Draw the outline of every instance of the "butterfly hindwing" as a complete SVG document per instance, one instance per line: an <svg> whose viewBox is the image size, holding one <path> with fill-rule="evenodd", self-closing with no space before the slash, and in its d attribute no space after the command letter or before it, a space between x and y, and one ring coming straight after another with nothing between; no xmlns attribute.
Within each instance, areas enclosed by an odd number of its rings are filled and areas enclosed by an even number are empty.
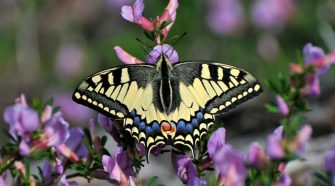
<svg viewBox="0 0 335 186"><path fill-rule="evenodd" d="M112 118L123 118L129 114L136 106L144 107L152 102L150 95L145 97L144 95L152 94L152 89L150 88L150 84L156 73L154 66L148 65L130 65L126 66L121 66L105 70L94 74L88 77L79 84L73 95L73 100L79 103L87 106Z"/></svg>

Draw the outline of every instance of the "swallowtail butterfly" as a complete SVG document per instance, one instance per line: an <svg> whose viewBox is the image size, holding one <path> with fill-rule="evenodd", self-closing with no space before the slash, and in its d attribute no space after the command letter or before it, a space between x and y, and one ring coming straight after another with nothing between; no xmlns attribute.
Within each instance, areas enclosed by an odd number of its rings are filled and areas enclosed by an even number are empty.
<svg viewBox="0 0 335 186"><path fill-rule="evenodd" d="M161 55L156 65L144 64L124 65L105 70L94 74L83 80L76 89L73 94L73 100L78 103L89 107L109 117L122 120L122 128L126 130L137 141L143 144L147 148L148 153L155 147L169 143L174 146L182 145L187 147L193 152L194 147L213 124L216 115L222 114L227 112L236 106L257 95L262 92L262 88L260 84L254 77L244 70L231 66L225 64L217 63L198 62L194 61L171 64L169 60L165 55Z"/></svg>

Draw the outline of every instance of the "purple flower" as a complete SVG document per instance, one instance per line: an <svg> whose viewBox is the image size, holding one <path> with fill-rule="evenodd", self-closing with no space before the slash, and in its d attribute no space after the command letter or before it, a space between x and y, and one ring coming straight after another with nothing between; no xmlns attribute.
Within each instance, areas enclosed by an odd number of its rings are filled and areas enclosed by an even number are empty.
<svg viewBox="0 0 335 186"><path fill-rule="evenodd" d="M253 143L250 147L247 156L247 161L248 165L255 167L259 169L261 169L265 168L268 163L268 159L265 153L264 152L263 148L257 143Z"/></svg>
<svg viewBox="0 0 335 186"><path fill-rule="evenodd" d="M56 105L61 107L61 112L65 115L63 116L67 118L71 121L75 122L79 124L85 123L91 118L92 114L91 110L81 105L77 104L71 99L71 95L67 93L61 92L57 92L59 93L54 93L55 106Z"/></svg>
<svg viewBox="0 0 335 186"><path fill-rule="evenodd" d="M121 184L119 185L124 186L130 185L132 181L131 177L135 175L132 162L128 156L126 151L123 151L121 147L117 147L115 154L112 156L103 155L102 160L103 167L105 172L109 173L109 176L112 181L117 184Z"/></svg>
<svg viewBox="0 0 335 186"><path fill-rule="evenodd" d="M219 151L225 144L225 130L224 128L220 128L213 132L213 133L210 137L207 144L207 147L209 155L212 158L212 160L215 155L215 153Z"/></svg>
<svg viewBox="0 0 335 186"><path fill-rule="evenodd" d="M289 0L257 0L253 6L252 9L252 20L254 24L260 27L267 29L281 29L286 23L292 15L294 11L294 5L293 1Z"/></svg>
<svg viewBox="0 0 335 186"><path fill-rule="evenodd" d="M303 49L303 55L305 64L311 65L315 63L315 61L320 60L322 60L325 55L324 50L319 47L314 46L310 43L309 43L305 45Z"/></svg>
<svg viewBox="0 0 335 186"><path fill-rule="evenodd" d="M86 146L83 141L84 139L84 133L82 129L80 128L72 128L70 131L69 137L65 142L66 145L80 158L87 158L89 154L89 152Z"/></svg>
<svg viewBox="0 0 335 186"><path fill-rule="evenodd" d="M15 137L16 135L23 136L27 134L28 133L33 132L39 127L40 123L39 119L38 114L36 111L29 107L21 103L17 102L12 106L7 107L4 112L4 119L7 124L9 124L10 129L9 130L11 134Z"/></svg>
<svg viewBox="0 0 335 186"><path fill-rule="evenodd" d="M140 19L142 18L142 14L144 9L144 4L143 0L136 0L133 6L132 7L128 6L124 6L123 5L121 14L123 18L131 22L139 23Z"/></svg>
<svg viewBox="0 0 335 186"><path fill-rule="evenodd" d="M226 186L240 186L244 185L244 181L247 175L246 168L245 168L242 155L236 151L229 145L224 145L223 147L216 152L214 157L213 158L211 157L213 161L215 166L218 168L221 180L224 184Z"/></svg>
<svg viewBox="0 0 335 186"><path fill-rule="evenodd" d="M122 17L127 20L131 22L139 24L141 27L145 29L150 31L154 30L154 24L150 21L144 17L142 15L144 8L144 4L143 0L136 0L133 6L123 6L121 12Z"/></svg>
<svg viewBox="0 0 335 186"><path fill-rule="evenodd" d="M335 146L327 152L326 153L324 159L324 166L325 170L332 172L333 172L334 175L335 173Z"/></svg>
<svg viewBox="0 0 335 186"><path fill-rule="evenodd" d="M43 166L43 167L42 171L43 170L42 174L43 172L43 177L46 182L50 181L51 179L52 171L52 167L50 163L48 162L50 161L46 161Z"/></svg>
<svg viewBox="0 0 335 186"><path fill-rule="evenodd" d="M283 98L281 96L277 95L276 97L276 101L278 109L279 109L279 113L283 115L284 116L286 116L289 112L289 108L287 104Z"/></svg>
<svg viewBox="0 0 335 186"><path fill-rule="evenodd" d="M43 141L46 146L54 146L58 145L63 144L68 137L69 136L69 132L68 130L69 124L63 118L60 112L59 112L55 114L54 114L52 118L47 122L43 131L43 132L45 139Z"/></svg>
<svg viewBox="0 0 335 186"><path fill-rule="evenodd" d="M63 175L60 180L60 181L59 185L62 186L78 186L77 182L73 181L68 182L66 178L66 175Z"/></svg>
<svg viewBox="0 0 335 186"><path fill-rule="evenodd" d="M320 87L319 78L314 74L310 74L306 76L306 85L304 89L304 95L311 96L316 96L320 95Z"/></svg>
<svg viewBox="0 0 335 186"><path fill-rule="evenodd" d="M306 144L309 139L310 139L312 132L312 127L310 125L306 124L304 124L300 130L292 144L293 144L293 149L290 149L296 154L301 156L304 153Z"/></svg>
<svg viewBox="0 0 335 186"><path fill-rule="evenodd" d="M0 186L11 186L11 184L2 176L0 176Z"/></svg>
<svg viewBox="0 0 335 186"><path fill-rule="evenodd" d="M137 142L135 148L136 146L136 151L138 155L138 156L142 157L146 155L147 151L145 146L144 145L144 144Z"/></svg>
<svg viewBox="0 0 335 186"><path fill-rule="evenodd" d="M178 54L173 47L167 44L162 44L164 45L158 45L154 47L152 51L151 50L147 56L146 60L149 64L153 64L157 63L158 60L161 55L163 55L167 56L172 64L178 62L179 58Z"/></svg>
<svg viewBox="0 0 335 186"><path fill-rule="evenodd" d="M192 159L185 155L178 155L174 153L171 153L172 160L173 166L177 174L181 181L185 184L187 183L189 186L189 183L193 183L193 181L195 178L197 173L194 164L192 163Z"/></svg>
<svg viewBox="0 0 335 186"><path fill-rule="evenodd" d="M79 73L82 69L84 65L83 64L84 54L81 48L75 44L73 43L63 43L60 47L60 48L57 55L55 66L55 68L57 72L61 78L72 77Z"/></svg>
<svg viewBox="0 0 335 186"><path fill-rule="evenodd" d="M30 139L29 137L24 137L21 141L19 145L19 150L21 155L24 156L29 155L29 154L31 151L30 147L28 143L29 143Z"/></svg>
<svg viewBox="0 0 335 186"><path fill-rule="evenodd" d="M189 181L187 184L187 186L206 186L207 184L207 182L206 181L201 179L197 177L194 177L194 179Z"/></svg>
<svg viewBox="0 0 335 186"><path fill-rule="evenodd" d="M101 114L98 114L98 122L108 133L112 134L114 126L114 124L112 120L106 116Z"/></svg>
<svg viewBox="0 0 335 186"><path fill-rule="evenodd" d="M267 145L267 154L270 158L275 159L279 159L284 157L284 151L282 147L282 143L283 133L283 126L281 126L276 129L275 130L272 134L268 136Z"/></svg>
<svg viewBox="0 0 335 186"><path fill-rule="evenodd" d="M208 141L207 147L209 155L215 165L219 171L220 176L224 184L228 186L236 186L243 185L245 178L247 174L244 166L243 159L242 155L236 151L229 145L225 144L225 128L220 128L214 132L211 136Z"/></svg>
<svg viewBox="0 0 335 186"><path fill-rule="evenodd" d="M221 34L228 35L237 33L242 27L244 23L243 16L244 18L244 11L242 6L239 0L210 0L209 3L210 11L207 20L208 23L210 28L215 32Z"/></svg>
<svg viewBox="0 0 335 186"><path fill-rule="evenodd" d="M64 167L62 161L60 159L56 158L56 163L55 172L60 175L64 173Z"/></svg>
<svg viewBox="0 0 335 186"><path fill-rule="evenodd" d="M292 181L290 177L290 176L285 173L282 173L280 176L280 177L276 185L277 186L290 186L292 185Z"/></svg>

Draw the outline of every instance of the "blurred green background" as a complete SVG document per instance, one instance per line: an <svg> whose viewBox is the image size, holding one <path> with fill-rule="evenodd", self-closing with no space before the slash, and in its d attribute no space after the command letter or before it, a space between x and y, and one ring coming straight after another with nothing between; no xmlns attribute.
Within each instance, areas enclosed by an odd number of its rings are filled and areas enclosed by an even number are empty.
<svg viewBox="0 0 335 186"><path fill-rule="evenodd" d="M117 45L144 61L147 53L142 49L142 44L135 39L146 40L142 28L125 20L120 15L122 5L130 5L134 2L130 0L46 0L0 0L0 71L1 75L0 84L0 111L22 93L26 94L29 100L37 96L44 98L54 97L56 102L74 124L84 124L91 116L89 110L75 104L71 100L70 96L72 91L81 79L94 72L120 64L112 48ZM210 0L206 1L194 0L181 0L176 19L169 36L185 33L188 34L174 46L179 54L180 60L214 60L237 66L250 72L263 82L267 79L276 79L278 72L288 74L288 63L295 62L303 46L309 42L322 47L327 51L335 48L335 2L331 0L283 0L276 4L269 4L269 0L236 1L228 0ZM168 2L167 0L146 0L144 16L154 18L161 13Z"/></svg>

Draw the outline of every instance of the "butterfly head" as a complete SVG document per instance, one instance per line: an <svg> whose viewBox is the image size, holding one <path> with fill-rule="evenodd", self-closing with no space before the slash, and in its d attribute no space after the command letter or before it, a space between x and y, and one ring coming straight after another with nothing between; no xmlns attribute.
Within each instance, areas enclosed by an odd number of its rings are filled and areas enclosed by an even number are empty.
<svg viewBox="0 0 335 186"><path fill-rule="evenodd" d="M172 69L172 64L168 57L164 54L161 54L158 59L156 65L158 71L163 70L163 69L168 70Z"/></svg>

